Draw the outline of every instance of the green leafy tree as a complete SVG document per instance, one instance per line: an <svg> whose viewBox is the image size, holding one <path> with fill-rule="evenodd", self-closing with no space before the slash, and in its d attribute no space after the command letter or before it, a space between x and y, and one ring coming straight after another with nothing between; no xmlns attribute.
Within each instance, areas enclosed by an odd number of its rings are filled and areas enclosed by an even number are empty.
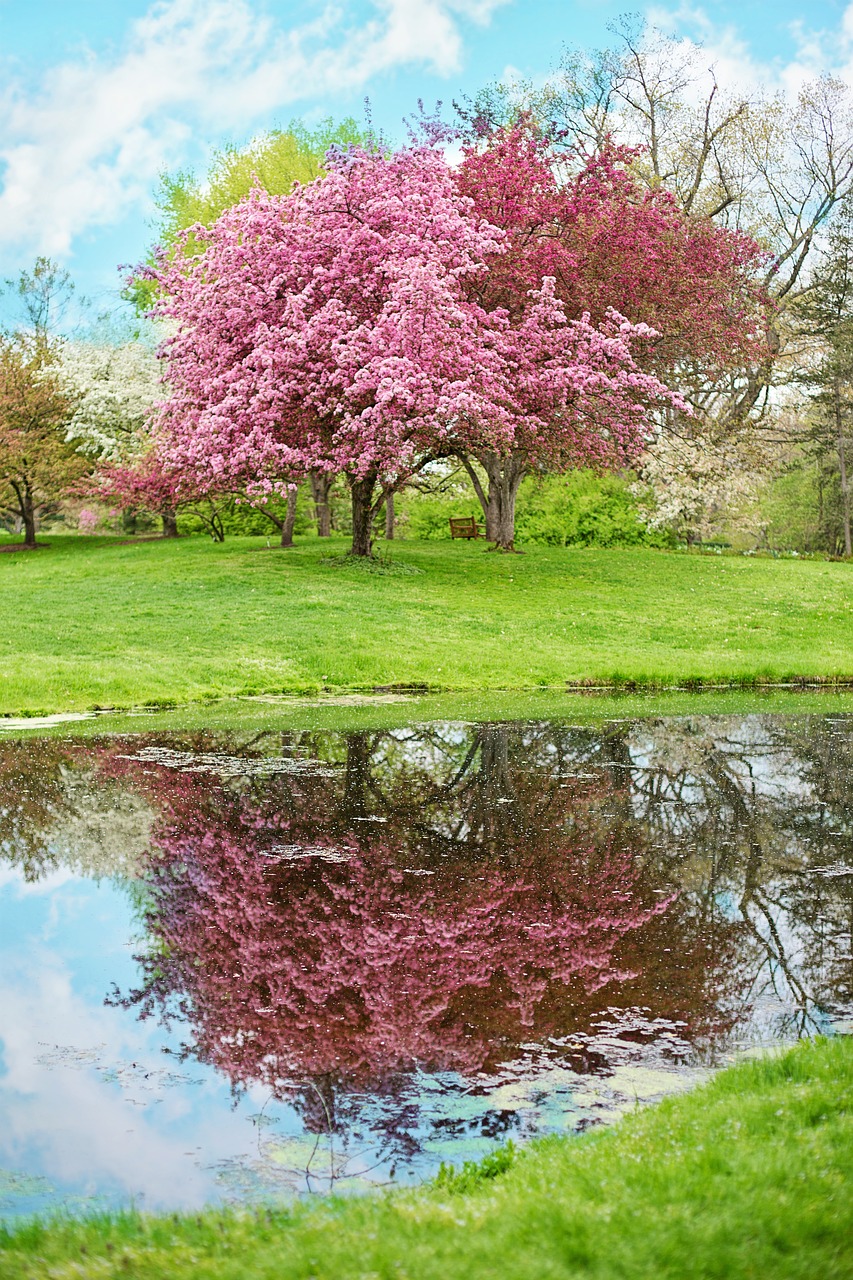
<svg viewBox="0 0 853 1280"><path fill-rule="evenodd" d="M271 194L287 194L295 183L306 184L324 173L323 157L331 147L345 147L352 143L366 143L366 134L352 117L337 124L329 117L313 130L293 121L285 131L273 130L254 139L243 147L229 146L215 154L207 174L201 177L190 171L161 175L159 188L155 197L158 213L155 223L155 244L171 253L179 251L192 254L203 250L205 238L192 232L184 238L184 233L197 226L208 227L226 210L242 199L257 185ZM147 311L153 304L155 285L137 274L128 286L126 296L141 311ZM148 261L154 261L153 247Z"/></svg>
<svg viewBox="0 0 853 1280"><path fill-rule="evenodd" d="M813 447L824 458L834 454L840 483L842 536L845 557L853 556L853 540L851 536L851 449L853 445L853 205L846 201L830 230L809 290L797 305L796 318L805 346L803 366L796 379L805 388L810 405L809 432Z"/></svg>
<svg viewBox="0 0 853 1280"><path fill-rule="evenodd" d="M32 271L23 270L17 278L5 278L5 289L0 290L13 298L25 330L41 342L47 342L58 330L66 316L75 291L75 286L69 273L50 258L40 255L35 261Z"/></svg>
<svg viewBox="0 0 853 1280"><path fill-rule="evenodd" d="M86 472L89 463L67 438L67 424L73 406L48 345L34 335L0 336L0 503L19 520L24 533L24 547L34 549L36 545L36 523L38 511L57 503L69 486Z"/></svg>

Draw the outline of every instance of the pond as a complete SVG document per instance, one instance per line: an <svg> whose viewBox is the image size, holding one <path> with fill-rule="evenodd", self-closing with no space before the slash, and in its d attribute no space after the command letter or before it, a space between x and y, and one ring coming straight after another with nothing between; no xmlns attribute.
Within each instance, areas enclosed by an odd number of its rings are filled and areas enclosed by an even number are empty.
<svg viewBox="0 0 853 1280"><path fill-rule="evenodd" d="M448 720L348 732L269 728L169 731L137 721L132 732L0 740L0 1216L106 1208L185 1209L213 1203L262 1204L296 1194L420 1182L446 1163L479 1158L507 1140L581 1130L696 1082L737 1057L819 1032L847 1032L853 1015L853 715L762 713L631 717L578 724L547 720L476 723Z"/></svg>

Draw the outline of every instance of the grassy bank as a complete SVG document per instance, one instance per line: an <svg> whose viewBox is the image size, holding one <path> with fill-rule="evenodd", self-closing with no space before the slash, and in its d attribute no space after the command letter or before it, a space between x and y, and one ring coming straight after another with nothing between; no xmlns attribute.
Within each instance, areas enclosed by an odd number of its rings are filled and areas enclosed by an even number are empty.
<svg viewBox="0 0 853 1280"><path fill-rule="evenodd" d="M131 1215L24 1228L0 1236L0 1274L10 1280L112 1276L185 1280L399 1278L419 1280L472 1280L479 1277L525 1280L565 1277L754 1280L840 1280L853 1272L853 1041L840 1040L802 1045L782 1057L744 1063L719 1075L706 1087L627 1118L611 1130L539 1142L503 1171L500 1159L417 1191L314 1204L253 1215L216 1212L158 1219Z"/></svg>
<svg viewBox="0 0 853 1280"><path fill-rule="evenodd" d="M423 695L379 694L262 695L211 702L200 701L171 708L124 712L70 713L53 717L0 717L0 737L4 740L50 736L79 739L113 734L200 733L229 733L251 737L263 732L388 730L408 725L440 721L497 722L528 720L592 726L615 720L672 717L736 716L763 714L783 715L802 721L811 716L853 715L853 688L822 686L804 689L744 688L682 692L644 690L628 694L611 691L493 691Z"/></svg>
<svg viewBox="0 0 853 1280"><path fill-rule="evenodd" d="M776 681L800 678L853 679L853 568L847 564L688 556L645 549L613 550L531 548L525 556L491 555L475 544L401 542L394 547L392 572L374 572L324 559L346 545L309 540L289 553L267 548L265 539L231 539L219 546L200 538L126 545L99 539L53 537L43 551L0 555L0 713L13 714L175 702L250 693L361 689L403 684L466 691L565 686L566 682L659 684Z"/></svg>

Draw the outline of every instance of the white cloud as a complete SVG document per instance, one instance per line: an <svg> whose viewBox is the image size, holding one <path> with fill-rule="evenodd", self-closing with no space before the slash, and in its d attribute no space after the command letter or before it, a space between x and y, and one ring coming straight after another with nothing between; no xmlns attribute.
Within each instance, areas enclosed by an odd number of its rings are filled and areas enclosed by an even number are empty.
<svg viewBox="0 0 853 1280"><path fill-rule="evenodd" d="M0 97L2 189L0 193L0 246L65 257L75 236L92 229L117 224L133 208L145 204L158 171L181 164L196 137L211 139L224 132L247 130L282 108L365 86L372 76L395 67L415 65L445 76L459 69L462 57L462 21L484 24L505 0L373 0L374 16L358 23L344 8L330 4L311 22L286 30L256 8L252 0L161 0L130 26L123 50L110 59L89 53L50 69L36 90L12 83Z"/></svg>
<svg viewBox="0 0 853 1280"><path fill-rule="evenodd" d="M0 1007L4 1011L1 1047L5 1070L0 1078L0 1105L5 1119L0 1135L0 1167L44 1175L59 1188L59 1197L44 1208L61 1207L63 1194L113 1193L152 1208L194 1208L217 1197L217 1174L218 1163L243 1161L252 1135L245 1108L235 1113L223 1084L205 1068L175 1071L161 1052L156 1025L140 1023L131 1013L87 1001L74 992L70 968L56 952L30 949L28 964L11 965L0 976Z"/></svg>
<svg viewBox="0 0 853 1280"><path fill-rule="evenodd" d="M755 55L743 35L734 23L720 24L707 9L686 1L676 6L654 4L645 9L648 22L664 32L682 38L685 45L700 46L720 85L725 88L739 90L761 87L795 97L805 84L827 73L853 84L853 3L848 4L837 25L831 29L809 27L807 17L788 25L792 48L791 57L765 60Z"/></svg>

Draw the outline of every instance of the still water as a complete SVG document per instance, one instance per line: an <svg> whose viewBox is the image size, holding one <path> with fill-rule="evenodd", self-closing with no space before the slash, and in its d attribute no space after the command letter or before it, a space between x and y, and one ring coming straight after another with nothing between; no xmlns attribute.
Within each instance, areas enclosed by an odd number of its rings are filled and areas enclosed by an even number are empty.
<svg viewBox="0 0 853 1280"><path fill-rule="evenodd" d="M378 731L158 733L0 741L0 1216L135 1205L154 1210L222 1203L264 1203L297 1193L421 1181L442 1164L480 1157L505 1140L582 1129L695 1082L738 1056L818 1032L850 1031L853 1012L853 716L746 716L612 720L585 727L553 722L431 723Z"/></svg>

